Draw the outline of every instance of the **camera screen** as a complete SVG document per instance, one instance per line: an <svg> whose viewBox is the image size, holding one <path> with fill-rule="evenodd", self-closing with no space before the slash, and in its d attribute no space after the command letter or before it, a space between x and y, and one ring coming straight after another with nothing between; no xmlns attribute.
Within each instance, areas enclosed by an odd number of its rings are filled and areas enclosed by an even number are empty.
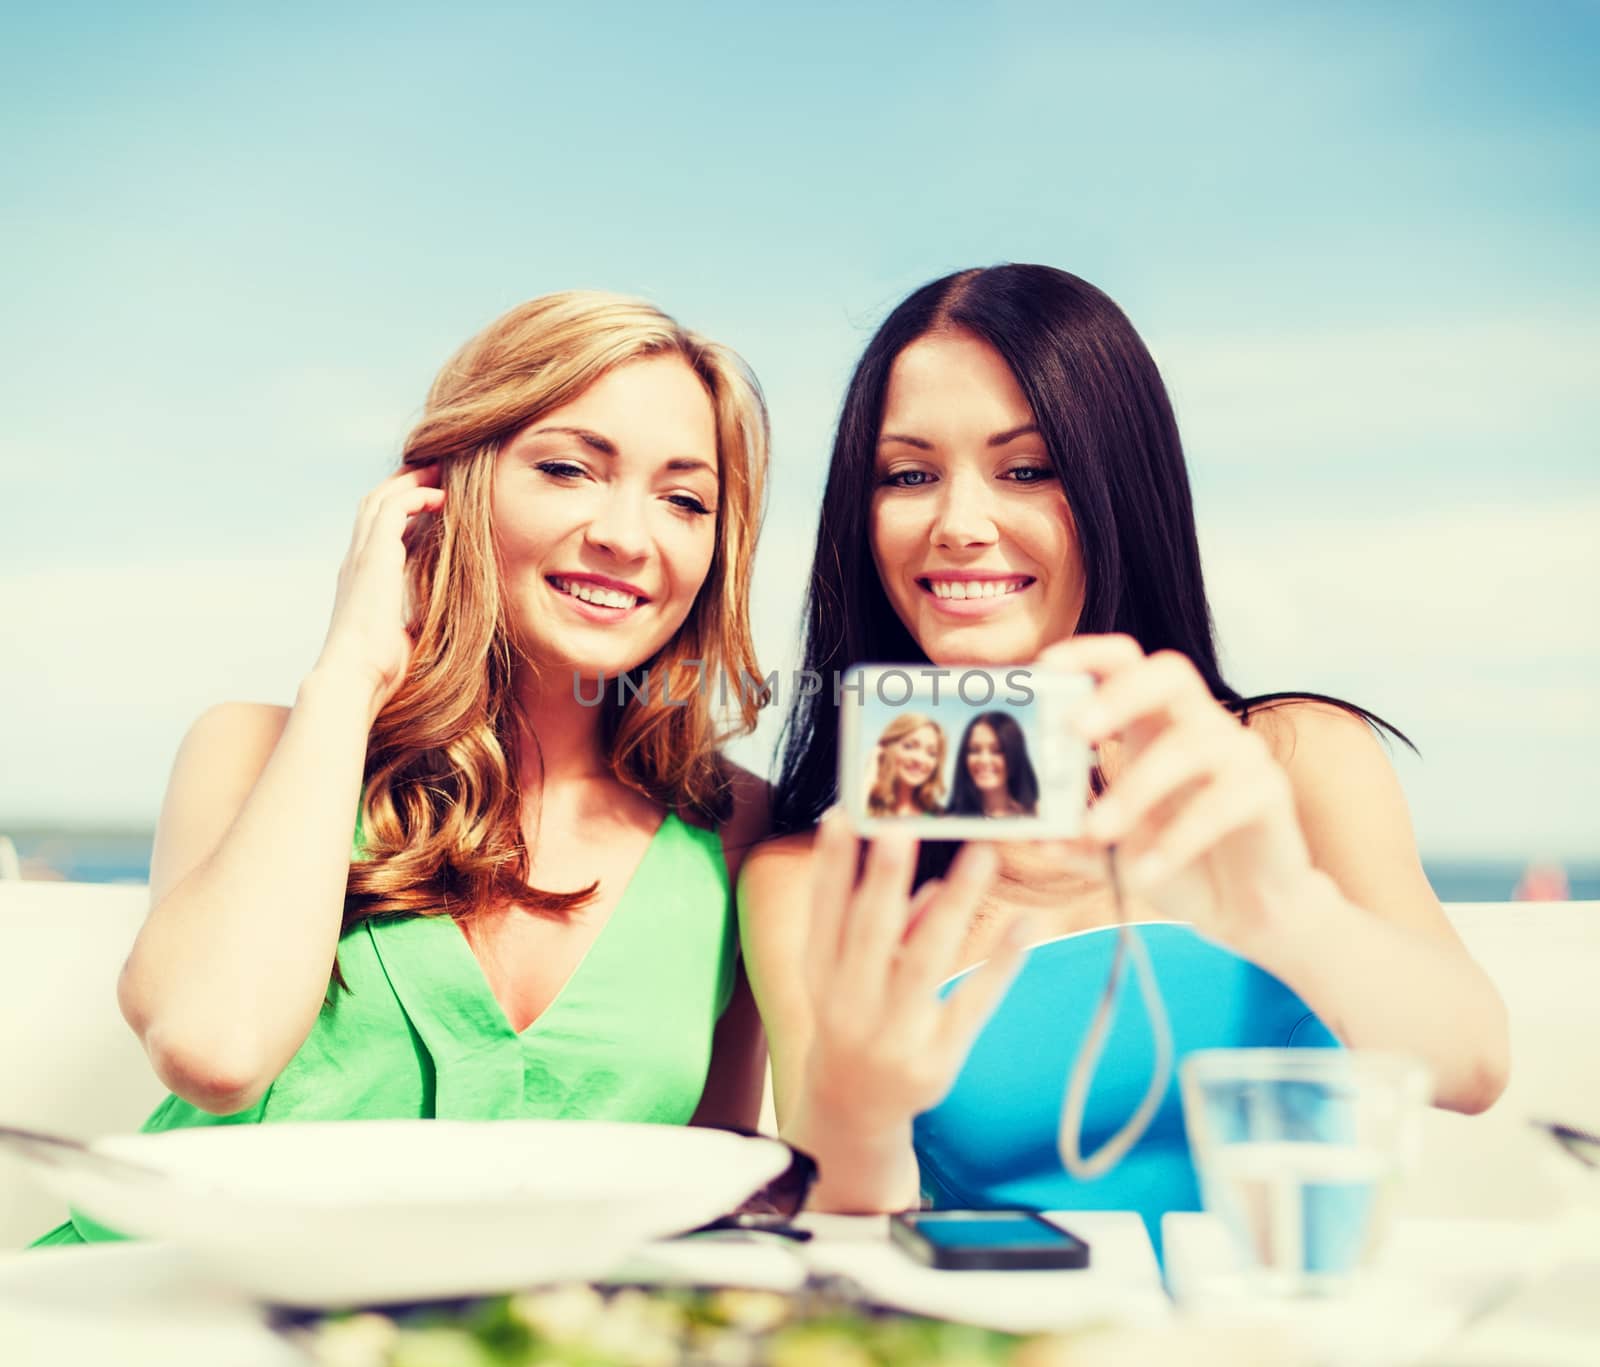
<svg viewBox="0 0 1600 1367"><path fill-rule="evenodd" d="M1050 675L1028 668L962 668L909 665L869 667L849 672L841 687L841 791L854 825L865 832L910 825L925 839L1036 839L1077 833L1086 799L1089 753L1071 729L1071 708L1090 691L1089 681L1078 676Z"/></svg>

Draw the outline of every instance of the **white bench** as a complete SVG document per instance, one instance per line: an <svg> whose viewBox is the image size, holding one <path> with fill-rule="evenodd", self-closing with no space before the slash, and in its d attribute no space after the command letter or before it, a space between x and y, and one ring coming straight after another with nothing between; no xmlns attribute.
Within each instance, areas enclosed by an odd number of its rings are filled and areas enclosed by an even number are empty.
<svg viewBox="0 0 1600 1367"><path fill-rule="evenodd" d="M1526 1123L1528 1116L1543 1114L1600 1130L1600 903L1490 904L1450 907L1452 919L1508 1000L1513 1026L1514 1070L1509 1092L1489 1114L1473 1119L1437 1112L1429 1114L1427 1162L1407 1192L1406 1207L1415 1213L1502 1216L1541 1215L1554 1209L1560 1198L1540 1139ZM0 881L0 1120L84 1137L136 1129L164 1093L114 1002L116 976L147 907L143 886ZM30 1184L11 1160L0 1154L0 1251L20 1246L62 1218L58 1204Z"/></svg>

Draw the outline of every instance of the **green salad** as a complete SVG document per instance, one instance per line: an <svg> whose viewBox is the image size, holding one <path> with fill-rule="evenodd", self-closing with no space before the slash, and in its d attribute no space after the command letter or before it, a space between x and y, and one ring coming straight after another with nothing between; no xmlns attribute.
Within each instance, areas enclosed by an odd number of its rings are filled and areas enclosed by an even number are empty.
<svg viewBox="0 0 1600 1367"><path fill-rule="evenodd" d="M293 1331L320 1367L532 1367L536 1364L564 1364L573 1367L748 1367L881 1367L888 1364L1015 1364L1032 1367L1063 1361L1067 1341L1058 1337L1026 1338L870 1307L823 1283L787 1294L766 1291L617 1288L565 1285L442 1307L327 1315Z"/></svg>

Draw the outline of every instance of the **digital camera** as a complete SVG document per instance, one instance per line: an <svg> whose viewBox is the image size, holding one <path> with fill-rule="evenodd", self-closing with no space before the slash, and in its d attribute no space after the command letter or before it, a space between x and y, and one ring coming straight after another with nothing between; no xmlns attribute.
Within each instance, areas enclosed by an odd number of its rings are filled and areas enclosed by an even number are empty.
<svg viewBox="0 0 1600 1367"><path fill-rule="evenodd" d="M923 840L1041 840L1080 835L1088 798L1092 751L1073 726L1074 713L1094 690L1087 675L1055 673L1031 667L883 665L853 667L838 683L840 715L839 784L842 804L855 830L868 837L892 829L905 830Z"/></svg>

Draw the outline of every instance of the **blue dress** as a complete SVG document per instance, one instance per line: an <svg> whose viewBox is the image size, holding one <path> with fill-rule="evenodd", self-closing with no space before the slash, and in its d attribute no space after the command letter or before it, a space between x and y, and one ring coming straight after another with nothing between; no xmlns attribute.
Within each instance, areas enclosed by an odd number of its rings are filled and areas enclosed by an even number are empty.
<svg viewBox="0 0 1600 1367"><path fill-rule="evenodd" d="M1115 1168L1098 1179L1082 1181L1067 1175L1058 1152L1058 1130L1067 1079L1109 975L1117 928L1108 925L1033 947L1023 968L976 1042L948 1097L915 1120L914 1137L924 1191L937 1207L1128 1210L1140 1212L1160 1255L1160 1218L1165 1212L1201 1209L1195 1172L1190 1161L1176 1073L1147 1132ZM1175 1060L1198 1049L1254 1047L1338 1047L1338 1041L1306 1004L1280 980L1182 924L1157 922L1134 926L1149 955L1171 1022ZM1115 1017L1089 1093L1079 1151L1086 1156L1098 1151L1136 1109L1149 1086L1155 1048L1148 1016L1130 964L1119 985ZM964 974L944 985L948 993Z"/></svg>

